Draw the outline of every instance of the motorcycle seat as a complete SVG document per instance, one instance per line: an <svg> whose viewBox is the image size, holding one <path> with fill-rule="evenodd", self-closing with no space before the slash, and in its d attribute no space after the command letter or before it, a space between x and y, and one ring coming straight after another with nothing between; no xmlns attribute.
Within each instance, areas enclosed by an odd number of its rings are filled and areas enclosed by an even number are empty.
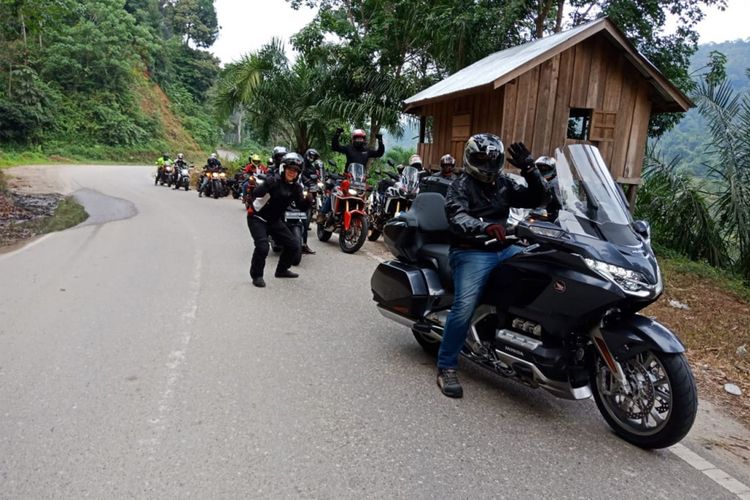
<svg viewBox="0 0 750 500"><path fill-rule="evenodd" d="M430 263L438 273L442 286L448 291L452 291L453 287L451 271L449 261L449 253L450 245L446 243L433 243L424 245L417 251L420 259Z"/></svg>

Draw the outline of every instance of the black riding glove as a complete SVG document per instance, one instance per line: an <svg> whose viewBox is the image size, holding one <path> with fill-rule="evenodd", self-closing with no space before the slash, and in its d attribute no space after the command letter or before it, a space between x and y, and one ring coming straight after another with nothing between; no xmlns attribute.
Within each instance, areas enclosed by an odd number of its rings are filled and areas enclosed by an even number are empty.
<svg viewBox="0 0 750 500"><path fill-rule="evenodd" d="M523 143L519 142L520 143L514 143L510 145L509 150L510 157L508 158L508 162L520 169L522 173L526 173L534 167L534 160L531 153Z"/></svg>

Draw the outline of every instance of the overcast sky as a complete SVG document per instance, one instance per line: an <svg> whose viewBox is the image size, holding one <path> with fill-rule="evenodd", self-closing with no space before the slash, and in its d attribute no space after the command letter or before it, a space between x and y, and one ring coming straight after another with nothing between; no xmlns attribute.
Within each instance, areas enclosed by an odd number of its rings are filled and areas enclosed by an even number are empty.
<svg viewBox="0 0 750 500"><path fill-rule="evenodd" d="M314 18L314 11L310 9L293 10L285 0L215 0L215 6L221 28L220 35L211 50L224 64L238 59L244 54L256 50L276 36L282 39L287 47L287 52L291 54L288 39ZM720 12L715 8L708 11L706 18L698 27L702 43L750 38L750 0L727 0L729 6L725 12Z"/></svg>

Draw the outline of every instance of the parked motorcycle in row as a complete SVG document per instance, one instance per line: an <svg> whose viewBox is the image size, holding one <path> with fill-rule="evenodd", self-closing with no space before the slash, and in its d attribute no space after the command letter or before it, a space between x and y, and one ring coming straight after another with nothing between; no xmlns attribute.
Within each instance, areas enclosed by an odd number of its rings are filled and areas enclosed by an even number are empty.
<svg viewBox="0 0 750 500"><path fill-rule="evenodd" d="M365 181L365 170L363 164L353 163L348 166L344 177L333 174L328 177L339 182L330 189L331 205L331 210L327 215L325 222L317 225L317 236L320 242L327 242L335 231L339 235L339 244L342 251L346 253L353 253L360 249L364 243L368 232L368 219L365 210L365 195L367 188ZM335 167L336 163L329 159L330 164Z"/></svg>
<svg viewBox="0 0 750 500"><path fill-rule="evenodd" d="M419 172L414 166L405 166L402 171L400 176L390 172L385 172L395 183L387 187L383 183L379 188L372 191L368 200L369 232L368 240L376 241L382 233L385 224L397 214L408 209L419 191L420 176Z"/></svg>
<svg viewBox="0 0 750 500"><path fill-rule="evenodd" d="M490 276L485 294L475 312L462 354L467 360L498 374L515 378L532 387L540 387L561 398L584 399L593 396L603 418L622 439L643 448L665 448L681 440L690 430L697 412L696 385L684 353L685 349L672 330L637 312L657 300L663 289L662 276L652 248L648 223L632 219L622 195L597 149L592 145L575 144L556 151L558 185L555 192L562 206L555 222L546 221L544 212L536 211L517 224L515 234L524 251L508 260ZM437 352L453 298L452 280L449 264L449 226L445 215L443 195L425 192L417 197L410 210L394 217L385 227L385 243L396 259L379 264L370 281L378 310L386 317L411 329L418 343L431 355Z"/></svg>

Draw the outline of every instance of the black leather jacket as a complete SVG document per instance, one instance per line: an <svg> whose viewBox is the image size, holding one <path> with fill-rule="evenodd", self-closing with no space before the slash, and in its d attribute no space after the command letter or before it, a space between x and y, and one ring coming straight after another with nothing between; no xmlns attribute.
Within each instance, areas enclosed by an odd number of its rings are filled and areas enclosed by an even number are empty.
<svg viewBox="0 0 750 500"><path fill-rule="evenodd" d="M254 216L261 218L263 221L268 222L280 220L289 205L294 202L297 208L301 210L306 210L310 204L304 198L302 186L297 182L288 183L277 175L269 175L264 183L254 188L253 193L253 204Z"/></svg>
<svg viewBox="0 0 750 500"><path fill-rule="evenodd" d="M340 141L340 134L336 133L333 137L332 142L332 150L344 154L346 157L346 162L347 166L352 163L359 163L366 167L369 159L382 157L385 151L383 143L381 139L378 139L378 150L371 150L366 147L360 150L352 144L341 146Z"/></svg>
<svg viewBox="0 0 750 500"><path fill-rule="evenodd" d="M314 164L306 159L305 158L301 174L303 182L306 184L310 182L311 175L317 175L317 170Z"/></svg>
<svg viewBox="0 0 750 500"><path fill-rule="evenodd" d="M482 241L477 240L476 236L482 235L490 224L506 224L510 208L536 208L548 198L548 185L537 169L533 169L524 175L529 187L518 185L507 176L501 173L494 184L485 184L465 173L454 180L448 189L446 204L446 214L449 221L452 235L451 242L452 246L486 249Z"/></svg>

